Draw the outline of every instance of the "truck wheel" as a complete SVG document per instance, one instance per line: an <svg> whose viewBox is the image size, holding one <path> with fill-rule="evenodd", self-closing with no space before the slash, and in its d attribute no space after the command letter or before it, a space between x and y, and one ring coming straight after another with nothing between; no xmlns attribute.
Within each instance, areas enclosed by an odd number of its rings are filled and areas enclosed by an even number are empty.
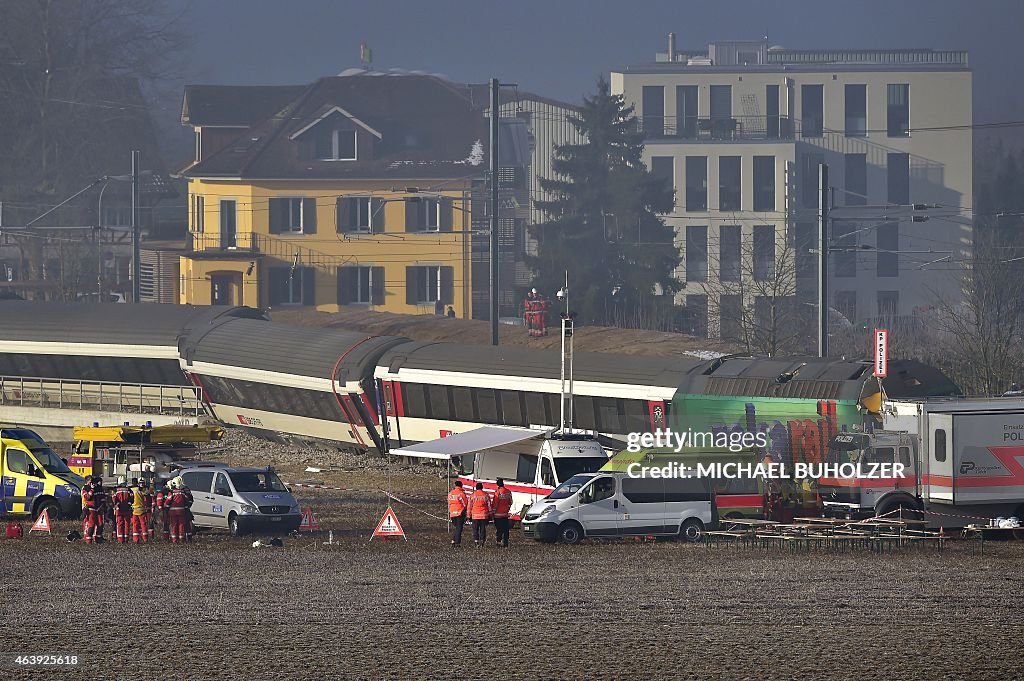
<svg viewBox="0 0 1024 681"><path fill-rule="evenodd" d="M34 514L33 519L37 518L42 514L44 510L47 512L48 516L51 521L56 521L61 519L60 507L56 502L48 501L39 505Z"/></svg>
<svg viewBox="0 0 1024 681"><path fill-rule="evenodd" d="M229 514L228 521L229 529L231 536L236 537L240 537L243 533L239 524L237 515L233 512Z"/></svg>
<svg viewBox="0 0 1024 681"><path fill-rule="evenodd" d="M568 521L559 526L559 540L564 543L569 544L578 544L583 538L584 534L581 526L577 523L573 521Z"/></svg>
<svg viewBox="0 0 1024 681"><path fill-rule="evenodd" d="M679 533L679 538L690 543L694 543L700 540L704 533L704 526L703 522L696 518L691 518L682 523Z"/></svg>

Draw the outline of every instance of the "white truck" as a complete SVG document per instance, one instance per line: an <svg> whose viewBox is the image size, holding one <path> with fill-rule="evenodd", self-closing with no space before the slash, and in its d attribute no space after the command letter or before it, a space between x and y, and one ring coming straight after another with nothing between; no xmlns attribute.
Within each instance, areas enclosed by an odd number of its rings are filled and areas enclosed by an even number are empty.
<svg viewBox="0 0 1024 681"><path fill-rule="evenodd" d="M871 464L904 464L904 477L852 477L819 479L819 491L826 513L856 518L902 513L904 517L923 517L931 526L958 527L991 518L1015 516L1024 520L1024 401L1017 398L937 399L918 401L886 401L882 407L884 430L866 433L844 433L831 438L828 463L860 463L863 470Z"/></svg>

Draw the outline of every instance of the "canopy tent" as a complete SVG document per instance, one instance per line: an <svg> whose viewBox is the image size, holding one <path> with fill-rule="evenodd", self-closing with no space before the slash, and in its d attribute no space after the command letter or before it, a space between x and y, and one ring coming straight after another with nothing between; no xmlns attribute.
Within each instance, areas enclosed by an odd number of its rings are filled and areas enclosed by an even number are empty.
<svg viewBox="0 0 1024 681"><path fill-rule="evenodd" d="M452 435L431 441L390 450L393 455L442 460L449 460L454 457L478 452L549 435L554 429L539 430L518 427L496 426L486 426L463 433Z"/></svg>

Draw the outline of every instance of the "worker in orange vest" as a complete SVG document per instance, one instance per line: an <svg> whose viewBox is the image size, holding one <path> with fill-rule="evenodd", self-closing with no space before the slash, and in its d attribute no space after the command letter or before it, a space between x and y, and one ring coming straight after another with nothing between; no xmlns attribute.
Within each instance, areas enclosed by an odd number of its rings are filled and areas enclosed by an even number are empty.
<svg viewBox="0 0 1024 681"><path fill-rule="evenodd" d="M486 538L486 527L491 514L491 507L490 500L487 494L483 489L483 484L477 481L474 492L469 496L469 510L473 525L473 532L474 542L477 547L481 547L485 544Z"/></svg>
<svg viewBox="0 0 1024 681"><path fill-rule="evenodd" d="M460 546L462 533L466 519L469 506L469 501L463 489L463 485L461 481L456 480L454 487L448 494L447 500L451 525L451 543L456 546Z"/></svg>
<svg viewBox="0 0 1024 681"><path fill-rule="evenodd" d="M504 486L504 482L501 477L496 480L497 488L494 493L492 501L493 513L496 535L496 541L498 547L509 547L509 531L510 521L509 516L513 501L511 491Z"/></svg>

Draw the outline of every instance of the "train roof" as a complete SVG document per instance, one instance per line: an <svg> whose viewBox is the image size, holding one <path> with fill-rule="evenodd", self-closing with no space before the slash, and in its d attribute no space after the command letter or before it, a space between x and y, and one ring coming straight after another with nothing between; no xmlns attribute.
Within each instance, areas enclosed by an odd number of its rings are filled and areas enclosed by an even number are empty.
<svg viewBox="0 0 1024 681"><path fill-rule="evenodd" d="M179 337L191 329L205 327L224 319L235 318L267 319L264 313L256 309L237 306L200 306L150 303L132 304L68 303L51 303L20 301L1 301L0 306L0 340L164 346L176 346Z"/></svg>
<svg viewBox="0 0 1024 681"><path fill-rule="evenodd" d="M405 338L389 336L369 336L365 333L342 331L334 329L300 327L277 323L269 323L248 319L235 319L191 335L185 340L182 355L188 364L200 362L304 376L330 379L338 361L344 354L345 360L338 368L336 379L342 382L359 379L372 371L372 366L381 353L395 345L409 342Z"/></svg>
<svg viewBox="0 0 1024 681"><path fill-rule="evenodd" d="M493 346L414 341L391 349L380 358L378 366L387 368L390 373L399 373L402 368L537 378L556 379L560 376L560 352L517 346ZM658 386L676 388L688 371L706 364L706 360L682 357L678 358L635 356L581 352L574 355L574 380L579 381Z"/></svg>
<svg viewBox="0 0 1024 681"><path fill-rule="evenodd" d="M858 400L864 396L878 392L877 386L865 385L873 379L873 364L864 361L810 357L781 357L727 356L709 362L703 367L690 372L679 384L680 391L687 394L762 397L787 397L809 399ZM892 399L960 394L960 389L938 369L914 360L890 360L888 376L881 380L887 396Z"/></svg>

